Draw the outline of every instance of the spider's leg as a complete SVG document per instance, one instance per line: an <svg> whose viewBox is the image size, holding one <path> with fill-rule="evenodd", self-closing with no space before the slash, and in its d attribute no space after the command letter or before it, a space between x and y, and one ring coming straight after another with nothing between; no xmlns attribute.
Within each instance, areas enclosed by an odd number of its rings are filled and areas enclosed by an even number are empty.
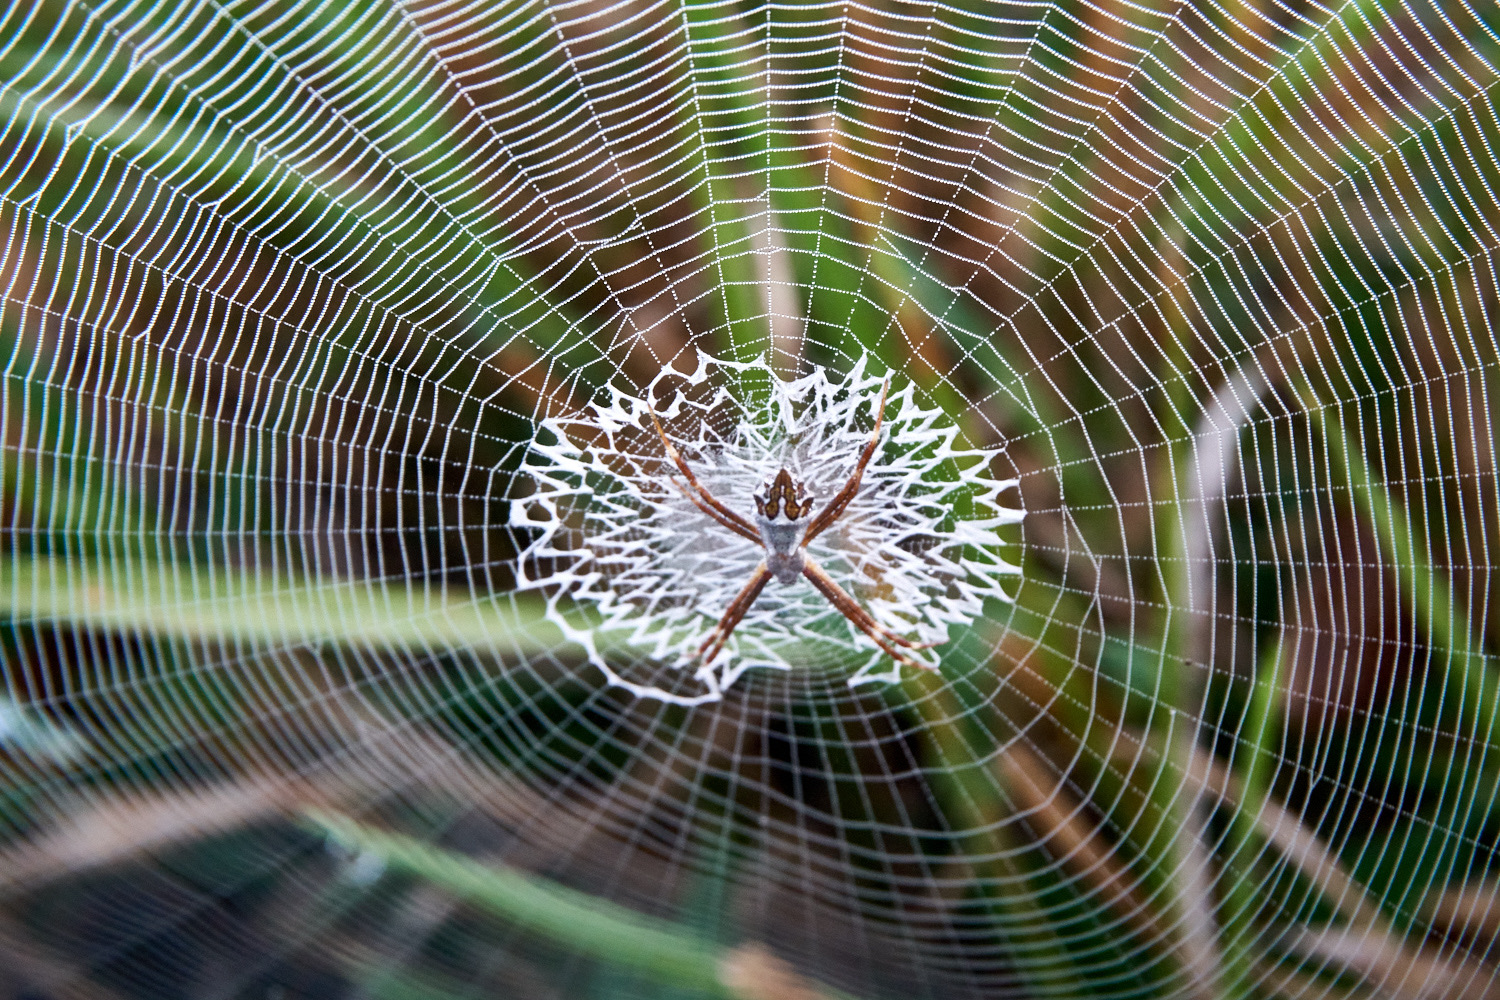
<svg viewBox="0 0 1500 1000"><path fill-rule="evenodd" d="M864 448L853 472L846 484L814 518L809 525L804 538L804 544L816 537L836 521L857 494L864 472L878 445L883 418L885 402L889 387L889 377L884 382L880 396L874 407L875 421L870 439Z"/></svg>
<svg viewBox="0 0 1500 1000"><path fill-rule="evenodd" d="M882 625L850 595L811 557L804 556L804 573L835 606L863 628L867 626L880 632L887 640L911 649L930 648L944 644L940 642L917 643L903 637Z"/></svg>
<svg viewBox="0 0 1500 1000"><path fill-rule="evenodd" d="M773 578L764 561L757 566L750 579L728 608L718 624L699 647L698 656L706 663L711 663L727 642L733 631L744 617L768 582Z"/></svg>
<svg viewBox="0 0 1500 1000"><path fill-rule="evenodd" d="M701 485L680 453L670 440L654 412L647 410L662 442L666 453L689 483L696 495L688 494L688 498L722 524L758 545L762 544L759 533L750 522L715 499L707 489Z"/></svg>
<svg viewBox="0 0 1500 1000"><path fill-rule="evenodd" d="M934 666L920 661L896 648L898 645L910 649L930 648L942 643L916 643L896 634L883 626L812 559L804 558L803 574L841 613L870 637L881 650L899 663L923 670L937 670Z"/></svg>
<svg viewBox="0 0 1500 1000"><path fill-rule="evenodd" d="M670 477L670 482L692 503L710 517L725 527L740 534L744 534L739 524L727 518L716 509L708 505L686 486L674 477ZM757 534L753 539L758 545L763 544Z"/></svg>

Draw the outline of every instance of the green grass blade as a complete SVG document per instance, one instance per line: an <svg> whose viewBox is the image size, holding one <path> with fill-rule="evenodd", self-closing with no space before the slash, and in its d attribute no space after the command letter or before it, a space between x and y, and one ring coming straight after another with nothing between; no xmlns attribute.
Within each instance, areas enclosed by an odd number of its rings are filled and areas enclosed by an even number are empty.
<svg viewBox="0 0 1500 1000"><path fill-rule="evenodd" d="M0 560L0 617L15 625L45 622L101 630L116 630L205 641L231 641L273 645L303 643L422 649L443 648L487 651L516 656L537 655L560 641L559 630L545 620L542 602L516 601L507 596L492 601L467 593L393 584L267 576L131 560L97 562L57 558L11 559Z"/></svg>
<svg viewBox="0 0 1500 1000"><path fill-rule="evenodd" d="M311 825L353 850L375 854L394 870L429 882L459 899L586 957L640 971L672 987L698 990L711 997L740 998L772 994L767 990L737 985L729 968L736 953L694 936L667 921L652 918L611 902L512 869L488 865L403 835L376 830L339 815L323 812L308 812ZM802 988L807 995L838 996L829 990Z"/></svg>

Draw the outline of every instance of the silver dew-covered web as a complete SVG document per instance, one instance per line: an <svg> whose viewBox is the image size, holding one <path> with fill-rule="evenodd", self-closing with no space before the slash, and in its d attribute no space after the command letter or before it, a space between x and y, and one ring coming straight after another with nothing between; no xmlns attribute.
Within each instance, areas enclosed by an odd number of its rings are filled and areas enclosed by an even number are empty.
<svg viewBox="0 0 1500 1000"><path fill-rule="evenodd" d="M826 503L844 486L871 434L882 381L863 356L845 377L822 370L784 381L763 361L740 363L700 355L698 368L686 376L666 369L637 394L610 386L607 398L581 413L545 420L522 468L520 494L512 500L511 526L537 535L520 555L519 587L548 592L548 615L613 683L636 694L692 704L716 699L749 668L849 671L848 685L899 680L900 668L806 582L768 587L713 661L701 662L696 650L764 558L763 548L723 527L671 484L679 478L650 420L655 411L701 484L718 500L750 516L755 490L781 467L793 472L816 500ZM862 487L837 522L807 549L885 627L920 643L942 644L985 612L986 601L1010 602L1002 581L1020 570L1005 559L1002 527L1020 521L1015 479L995 479L989 466L995 454L965 446L939 407L921 407L909 380L892 390L876 456L864 473ZM702 691L687 694L632 679L628 663L637 656L692 672ZM914 654L935 667L935 650Z"/></svg>
<svg viewBox="0 0 1500 1000"><path fill-rule="evenodd" d="M1500 991L1500 6L1490 0L838 0L11 0L0 17L0 995L98 1000L472 1000L806 1000L1492 1000ZM709 663L696 658L764 553L688 500L650 414L714 497L747 518L766 475L786 466L826 510L870 438L885 380L884 421L859 493L808 552L878 626L921 646L902 667L805 579L768 585Z"/></svg>

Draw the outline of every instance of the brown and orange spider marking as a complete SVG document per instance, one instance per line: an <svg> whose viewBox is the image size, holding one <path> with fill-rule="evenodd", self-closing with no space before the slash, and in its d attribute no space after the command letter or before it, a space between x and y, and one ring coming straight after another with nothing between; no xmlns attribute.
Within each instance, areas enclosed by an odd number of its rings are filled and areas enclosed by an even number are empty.
<svg viewBox="0 0 1500 1000"><path fill-rule="evenodd" d="M706 663L712 663L761 592L772 579L783 585L794 583L799 575L806 578L839 612L874 641L879 648L898 663L920 669L937 669L901 651L928 648L940 643L914 643L882 625L806 553L806 545L837 521L858 493L863 474L878 445L889 382L887 378L874 408L875 425L849 480L815 518L812 514L815 498L807 494L803 484L784 467L767 479L754 494L756 513L752 522L719 501L701 484L667 434L653 411L650 415L666 453L687 482L670 479L683 495L717 523L762 547L765 556L708 637L700 645L696 654Z"/></svg>

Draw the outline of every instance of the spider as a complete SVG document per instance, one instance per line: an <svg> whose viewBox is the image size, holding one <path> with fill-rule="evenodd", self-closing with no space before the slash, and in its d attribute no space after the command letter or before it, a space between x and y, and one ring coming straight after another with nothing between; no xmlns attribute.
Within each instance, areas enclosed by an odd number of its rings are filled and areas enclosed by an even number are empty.
<svg viewBox="0 0 1500 1000"><path fill-rule="evenodd" d="M889 383L886 379L874 409L875 426L848 481L816 517L811 516L815 499L785 467L766 479L754 495L756 513L753 522L721 503L700 483L652 411L650 415L668 457L686 480L686 485L674 477L669 480L691 502L717 523L764 548L764 558L697 651L697 657L711 664L767 584L773 579L785 586L804 576L840 613L872 639L880 649L898 663L925 670L937 669L901 651L929 648L940 643L915 643L885 628L806 553L806 545L837 521L857 494L863 474L877 447Z"/></svg>

